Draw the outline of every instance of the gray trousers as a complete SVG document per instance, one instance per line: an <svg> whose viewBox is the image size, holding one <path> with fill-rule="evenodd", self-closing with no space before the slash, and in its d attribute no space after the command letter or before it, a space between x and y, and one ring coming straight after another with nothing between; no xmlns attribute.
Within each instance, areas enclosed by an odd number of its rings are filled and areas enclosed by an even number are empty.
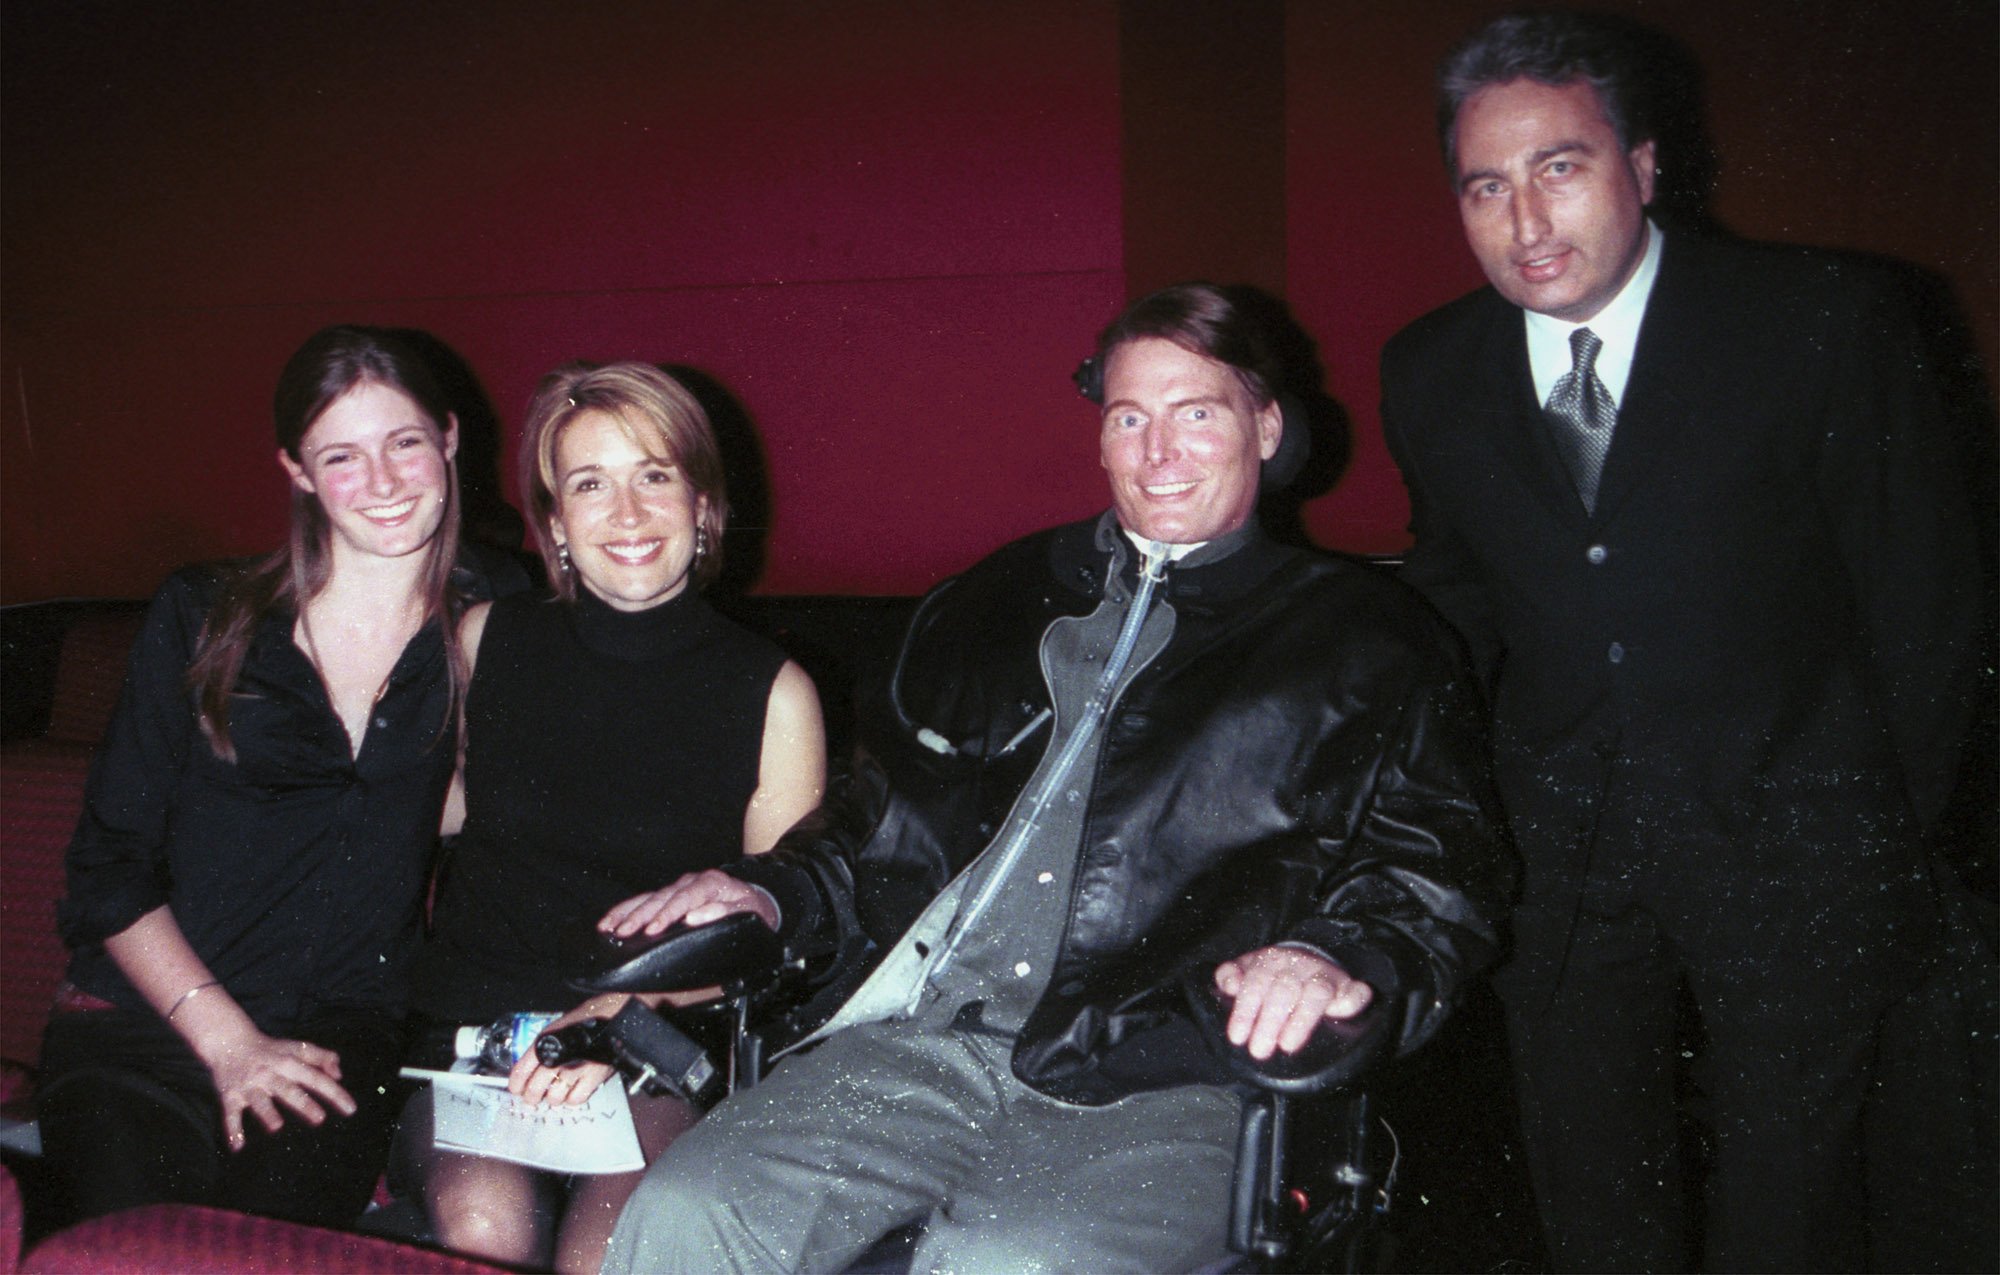
<svg viewBox="0 0 2000 1275"><path fill-rule="evenodd" d="M1225 1257L1227 1204L1240 1106L1234 1093L1194 1086L1138 1095L1103 1108L1069 1107L1018 1083L1007 1065L1012 1041L916 1023L872 1023L841 1032L807 1055L786 1061L762 1085L734 1096L673 1144L652 1166L616 1226L604 1272L840 1271L888 1231L915 1219L928 1219L913 1265L916 1272L1168 1271L1210 1266Z"/></svg>

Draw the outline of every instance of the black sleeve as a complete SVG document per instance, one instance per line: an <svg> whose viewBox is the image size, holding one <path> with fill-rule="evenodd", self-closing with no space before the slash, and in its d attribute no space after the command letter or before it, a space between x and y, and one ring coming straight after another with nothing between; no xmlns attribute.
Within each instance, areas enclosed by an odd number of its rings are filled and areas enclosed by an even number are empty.
<svg viewBox="0 0 2000 1275"><path fill-rule="evenodd" d="M1423 428L1410 386L1422 370L1408 365L1413 357L1397 342L1383 351L1381 416L1385 443L1404 480L1411 507L1409 530L1414 540L1399 574L1444 615L1468 646L1480 682L1490 691L1502 653L1495 609L1478 562L1430 496L1412 431Z"/></svg>
<svg viewBox="0 0 2000 1275"><path fill-rule="evenodd" d="M850 765L833 780L820 806L790 829L767 854L742 857L726 871L769 892L778 902L788 955L814 963L833 977L866 957L887 928L901 929L889 917L912 923L945 882L917 874L876 871L869 876L869 925L864 925L857 881L865 847L887 823L912 836L920 835L890 777L928 792L934 805L948 792L968 823L978 787L964 765L927 750L903 717L896 688L932 675L952 680L960 676L961 630L938 619L946 610L935 605L957 584L954 578L935 587L917 609L899 645L895 671L869 680L856 696L857 739ZM940 860L948 857L944 848L933 846Z"/></svg>
<svg viewBox="0 0 2000 1275"><path fill-rule="evenodd" d="M166 854L174 796L192 749L206 746L197 727L185 677L207 608L200 576L185 570L171 578L154 597L131 655L119 700L91 770L79 823L66 855L66 894L58 907L58 924L65 942L73 948L101 942L167 902L170 890Z"/></svg>
<svg viewBox="0 0 2000 1275"><path fill-rule="evenodd" d="M1887 709L1909 797L1927 831L1935 828L1958 775L1959 759L1980 680L1976 648L1985 596L1970 490L1954 451L1934 370L1928 366L1904 292L1885 280L1857 308L1843 356L1827 361L1835 379L1825 399L1828 412L1818 473L1822 504L1836 531L1858 605L1876 693Z"/></svg>
<svg viewBox="0 0 2000 1275"><path fill-rule="evenodd" d="M1318 829L1325 880L1314 912L1283 937L1318 949L1400 1008L1399 1043L1407 1051L1433 1036L1470 981L1499 957L1501 946L1499 927L1516 882L1516 864L1493 788L1482 700L1467 675L1414 683L1393 710L1394 722L1383 729L1383 751L1351 827Z"/></svg>
<svg viewBox="0 0 2000 1275"><path fill-rule="evenodd" d="M1300 945L1326 956L1375 992L1369 1017L1386 1016L1381 1038L1406 1052L1433 1036L1470 984L1501 952L1500 924L1515 884L1517 867L1492 787L1481 697L1443 625L1425 613L1422 636L1396 657L1377 652L1352 664L1361 675L1287 787L1311 808L1299 822L1233 849L1185 892L1184 903L1157 924L1170 941L1148 950L1148 959L1072 998L1047 996L1026 1027L1015 1070L1032 1085L1065 1100L1094 1105L1134 1092L1184 1084L1227 1084L1252 1076L1312 1091L1339 1082L1359 1065L1339 1031L1317 1031L1303 1051L1256 1063L1219 1032L1228 1006L1212 992L1215 965L1272 944Z"/></svg>
<svg viewBox="0 0 2000 1275"><path fill-rule="evenodd" d="M864 755L829 790L820 807L797 823L767 854L742 857L726 871L769 892L780 906L780 931L789 958L806 960L832 977L864 958L871 943L857 912L856 871L862 847L874 833L889 802L888 781L880 766Z"/></svg>

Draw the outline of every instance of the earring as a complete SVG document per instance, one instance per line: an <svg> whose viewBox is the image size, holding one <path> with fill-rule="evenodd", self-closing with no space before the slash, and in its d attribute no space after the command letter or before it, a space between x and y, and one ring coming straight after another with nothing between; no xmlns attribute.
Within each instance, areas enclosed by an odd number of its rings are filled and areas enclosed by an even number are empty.
<svg viewBox="0 0 2000 1275"><path fill-rule="evenodd" d="M708 540L705 526L698 524L692 566L699 567L708 552Z"/></svg>
<svg viewBox="0 0 2000 1275"><path fill-rule="evenodd" d="M571 573L574 569L569 549L565 543L557 546L557 556L560 570L566 574Z"/></svg>

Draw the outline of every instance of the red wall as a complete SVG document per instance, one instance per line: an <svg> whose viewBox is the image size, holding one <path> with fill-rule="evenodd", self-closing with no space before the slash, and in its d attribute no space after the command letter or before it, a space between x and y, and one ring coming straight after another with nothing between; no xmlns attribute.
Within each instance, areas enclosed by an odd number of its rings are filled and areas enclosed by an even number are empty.
<svg viewBox="0 0 2000 1275"><path fill-rule="evenodd" d="M761 587L773 591L914 591L1010 536L1102 507L1091 416L1065 377L1121 298L1116 7L1068 0L992 5L783 4L31 4L4 9L4 446L4 598L147 592L179 560L265 548L281 537L283 499L266 406L277 368L302 337L324 322L357 321L428 328L466 357L511 430L539 374L572 357L668 360L704 369L740 398L764 444L774 520Z"/></svg>
<svg viewBox="0 0 2000 1275"><path fill-rule="evenodd" d="M1479 282L1442 183L1430 128L1429 68L1455 37L1506 5L1465 0L1122 0L427 4L8 0L0 15L0 600L144 592L180 560L267 548L281 535L283 498L266 416L275 370L306 332L333 320L423 326L466 357L510 430L537 376L563 359L634 357L696 365L737 395L762 443L771 497L762 591L913 592L1012 535L1103 506L1091 418L1065 377L1129 288L1197 274L1280 285L1321 348L1332 390L1354 417L1354 461L1343 483L1306 510L1321 543L1366 552L1401 548L1406 507L1375 425L1375 353L1401 323ZM1682 38L1703 61L1723 170L1715 210L1741 233L1881 251L1947 273L1967 305L1990 368L1997 352L1996 15L1987 0L1692 0L1675 4L1614 3Z"/></svg>

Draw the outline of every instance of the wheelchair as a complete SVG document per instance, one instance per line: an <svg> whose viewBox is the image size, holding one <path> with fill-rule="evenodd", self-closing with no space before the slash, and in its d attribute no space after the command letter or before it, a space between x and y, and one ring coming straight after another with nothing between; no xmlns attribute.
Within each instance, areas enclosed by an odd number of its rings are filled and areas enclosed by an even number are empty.
<svg viewBox="0 0 2000 1275"><path fill-rule="evenodd" d="M1226 1008L1210 987L1190 984L1184 989L1197 1023L1228 1062L1243 1098L1230 1203L1229 1245L1236 1258L1224 1271L1367 1271L1373 1240L1390 1207L1397 1165L1392 1133L1376 1118L1357 1080L1395 1050L1392 1007L1378 1002L1351 1021L1325 1023L1301 1055L1258 1061L1225 1040ZM768 1022L804 978L800 965L787 963L780 939L754 915L736 914L700 927L675 926L656 938L597 938L570 984L582 993L645 992L720 985L723 995L706 1006L672 1012L691 1032L716 1038L706 1047L636 1000L596 1031L608 1057L636 1085L661 1086L700 1103L711 1090L726 1093L755 1086L767 1068L767 1037L753 1025ZM920 1222L886 1237L851 1270L881 1272L906 1270ZM1391 1143L1386 1155L1376 1148L1377 1125ZM724 1056L721 1069L712 1068L710 1048ZM542 1061L560 1065L560 1051L549 1050Z"/></svg>

